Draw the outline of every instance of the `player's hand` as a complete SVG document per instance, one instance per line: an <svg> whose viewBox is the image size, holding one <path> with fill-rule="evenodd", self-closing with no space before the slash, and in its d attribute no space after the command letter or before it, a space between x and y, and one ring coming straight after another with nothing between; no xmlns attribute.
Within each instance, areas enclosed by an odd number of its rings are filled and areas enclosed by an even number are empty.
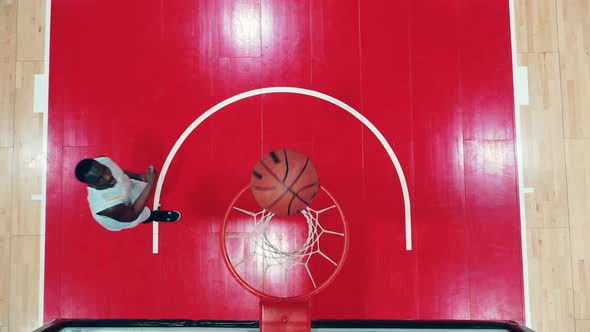
<svg viewBox="0 0 590 332"><path fill-rule="evenodd" d="M154 166L149 166L147 171L145 175L146 181L146 182L150 184L154 184L156 180L157 176L157 172Z"/></svg>

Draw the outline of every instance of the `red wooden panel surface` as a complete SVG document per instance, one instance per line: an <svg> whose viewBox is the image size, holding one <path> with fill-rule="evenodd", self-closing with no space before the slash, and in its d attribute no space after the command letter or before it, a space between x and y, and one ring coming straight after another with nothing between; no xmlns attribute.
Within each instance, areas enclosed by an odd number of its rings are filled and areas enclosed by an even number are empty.
<svg viewBox="0 0 590 332"><path fill-rule="evenodd" d="M286 1L261 0L261 31L262 77L264 86L294 86L309 89L312 72L311 63L311 55L312 47L311 43L310 0Z"/></svg>
<svg viewBox="0 0 590 332"><path fill-rule="evenodd" d="M418 316L421 320L437 317L460 319L469 319L469 298L467 246L466 240L467 226L464 216L465 185L462 158L463 149L461 103L459 93L460 76L459 71L458 19L459 1L413 1L410 8L410 32L412 83L412 94L415 162L415 219L417 238L419 311Z"/></svg>
<svg viewBox="0 0 590 332"><path fill-rule="evenodd" d="M350 0L330 0L326 1L312 1L310 12L311 20L310 24L312 64L312 88L335 97L357 109L360 107L360 61L358 7L358 2Z"/></svg>
<svg viewBox="0 0 590 332"><path fill-rule="evenodd" d="M215 2L218 9L216 15L220 17L219 33L219 54L223 57L259 57L261 53L261 0L222 0Z"/></svg>
<svg viewBox="0 0 590 332"><path fill-rule="evenodd" d="M459 23L460 33L461 89L464 116L463 118L465 139L513 139L514 135L513 88L512 84L510 30L508 11L509 1L494 2L478 0L461 0Z"/></svg>
<svg viewBox="0 0 590 332"><path fill-rule="evenodd" d="M470 232L469 237L470 249L469 254L470 268L471 310L473 319L496 319L500 317L512 317L512 319L521 320L523 315L522 263L520 234L519 215L517 201L517 185L514 144L509 140L504 141L466 141L465 146L466 186L467 201L466 212ZM503 270L514 271L509 274L497 273Z"/></svg>
<svg viewBox="0 0 590 332"><path fill-rule="evenodd" d="M418 266L416 251L406 251L404 209L401 183L392 163L382 145L369 129L363 129L363 153L365 204L366 242L366 251L372 253L366 256L366 294L367 318L377 319L382 317L405 318L418 318L418 297L417 278ZM413 192L412 117L409 33L409 16L400 14L399 19L390 20L390 13L408 13L410 1L384 1L360 2L362 78L362 112L380 131L391 145L402 166L410 192ZM404 298L405 301L390 301L395 297Z"/></svg>
<svg viewBox="0 0 590 332"><path fill-rule="evenodd" d="M348 218L351 236L348 258L339 276L332 286L328 288L312 302L312 319L323 317L337 318L360 317L366 315L365 296L366 278L364 274L365 256L362 251L366 244L362 195L362 133L360 123L337 107L325 104L324 111L318 112L314 117L315 150L318 156L314 162L322 177L322 184L331 191L342 206ZM312 88L335 97L358 110L361 104L360 91L360 62L358 2L350 0L330 0L328 1L311 1L310 16L310 24L312 64Z"/></svg>
<svg viewBox="0 0 590 332"><path fill-rule="evenodd" d="M310 155L318 170L321 182L339 200L350 223L351 243L348 259L338 280L311 302L312 319L435 319L464 318L523 319L518 206L513 140L513 120L507 3L476 1L249 1L186 0L169 2L87 2L53 1L51 53L50 132L45 297L46 321L56 317L138 318L257 319L258 301L232 279L222 260L219 240L222 215L235 194L249 181L251 168L264 152L283 146L299 149ZM365 115L387 138L401 162L411 194L414 251L405 252L404 211L400 182L380 142L354 118L338 107L314 97L280 93L249 98L230 105L206 120L184 143L170 167L162 193L162 207L182 210L183 218L178 224L160 226L160 254L151 255L151 225L117 233L105 231L90 218L83 187L71 175L76 162L83 157L108 154L123 167L141 173L152 163L160 170L177 137L198 117L214 105L243 91L270 86L293 86L313 89L340 99Z"/></svg>

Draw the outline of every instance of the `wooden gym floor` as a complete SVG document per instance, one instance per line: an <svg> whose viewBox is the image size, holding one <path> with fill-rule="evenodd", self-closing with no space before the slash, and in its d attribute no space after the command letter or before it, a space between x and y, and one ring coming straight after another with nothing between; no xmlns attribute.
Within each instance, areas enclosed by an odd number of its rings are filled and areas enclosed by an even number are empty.
<svg viewBox="0 0 590 332"><path fill-rule="evenodd" d="M532 321L529 325L538 331L590 331L590 289L588 261L589 254L584 242L590 235L590 217L586 208L590 203L590 194L586 188L590 185L590 119L588 115L587 80L590 64L584 42L590 32L585 24L590 13L585 1L515 1L517 57L519 65L528 67L530 104L521 108L522 151L525 188L534 188L525 197L527 226L528 268ZM33 112L34 75L45 71L45 3L41 1L15 1L0 1L1 62L0 95L0 270L0 331L28 331L39 325L41 309L39 305L42 270L44 235L42 220L43 115Z"/></svg>

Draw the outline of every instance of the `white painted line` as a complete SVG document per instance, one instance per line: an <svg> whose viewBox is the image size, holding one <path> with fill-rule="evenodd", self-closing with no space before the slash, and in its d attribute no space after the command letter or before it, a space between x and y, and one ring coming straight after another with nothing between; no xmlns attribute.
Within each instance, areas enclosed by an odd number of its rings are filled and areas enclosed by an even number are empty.
<svg viewBox="0 0 590 332"><path fill-rule="evenodd" d="M45 95L43 99L46 103L44 107L43 126L42 153L42 164L41 168L42 174L42 186L40 216L41 229L40 244L39 300L38 326L42 326L44 322L44 282L45 260L46 227L47 175L48 138L48 116L49 112L48 108L49 86L49 65L50 43L51 11L51 0L45 0L45 40L44 59ZM50 319L60 317L47 317Z"/></svg>
<svg viewBox="0 0 590 332"><path fill-rule="evenodd" d="M519 104L519 100L517 96L518 91L516 91L517 84L517 71L516 69L518 65L517 60L515 20L515 9L514 0L509 0L509 6L510 23L511 39L512 61L513 74L515 113L515 133L517 166L519 193L519 200L521 223L521 245L523 268L524 305L525 315L525 320L524 324L531 327L530 296L528 273L528 262L526 224L526 213L525 209L523 163L521 132L521 117ZM527 89L527 100L528 98L528 87Z"/></svg>
<svg viewBox="0 0 590 332"><path fill-rule="evenodd" d="M33 113L42 113L46 115L48 107L48 84L47 75L43 74L34 74L34 80Z"/></svg>
<svg viewBox="0 0 590 332"><path fill-rule="evenodd" d="M529 91L528 72L528 68L525 66L516 66L514 73L514 83L515 93L517 104L515 105L529 105Z"/></svg>
<svg viewBox="0 0 590 332"><path fill-rule="evenodd" d="M535 189L532 187L526 187L524 188L523 189L524 193L526 194L535 193Z"/></svg>
<svg viewBox="0 0 590 332"><path fill-rule="evenodd" d="M31 200L36 201L42 201L42 195L31 195Z"/></svg>
<svg viewBox="0 0 590 332"><path fill-rule="evenodd" d="M391 160L399 178L403 193L405 212L405 220L406 250L412 250L411 223L411 210L409 194L405 177L401 166L393 150L387 141L381 133L367 118L347 104L335 98L317 91L307 89L292 87L270 87L252 90L231 97L219 103L198 117L180 136L169 153L159 175L154 198L154 209L160 206L160 196L164 180L169 167L178 150L189 135L205 120L224 107L243 99L263 94L278 93L289 93L305 95L321 99L338 106L352 115L369 129L374 134L384 147ZM158 223L153 223L153 241L158 242ZM153 254L157 253L157 246L154 245Z"/></svg>

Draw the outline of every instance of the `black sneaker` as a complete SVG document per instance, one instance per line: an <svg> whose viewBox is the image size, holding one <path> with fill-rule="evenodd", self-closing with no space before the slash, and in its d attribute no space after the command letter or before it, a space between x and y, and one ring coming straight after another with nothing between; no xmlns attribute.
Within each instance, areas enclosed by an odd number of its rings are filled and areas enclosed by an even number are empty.
<svg viewBox="0 0 590 332"><path fill-rule="evenodd" d="M176 211L172 211L154 210L156 211L152 211L150 216L148 220L150 220L158 222L174 222L180 219L182 217L181 216L180 212Z"/></svg>

